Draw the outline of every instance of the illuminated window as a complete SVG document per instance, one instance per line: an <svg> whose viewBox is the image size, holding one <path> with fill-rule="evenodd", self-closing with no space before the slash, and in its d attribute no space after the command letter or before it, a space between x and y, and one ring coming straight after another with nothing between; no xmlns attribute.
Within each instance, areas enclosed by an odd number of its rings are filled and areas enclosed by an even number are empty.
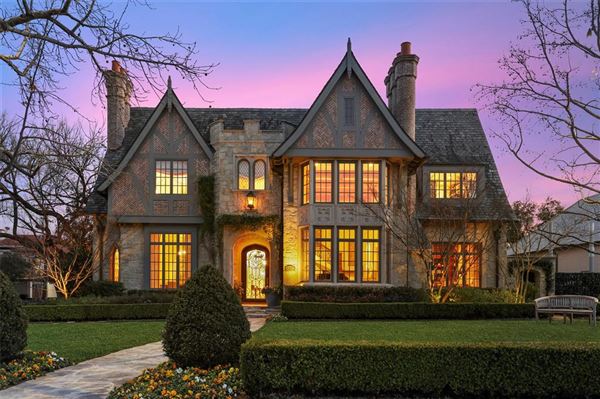
<svg viewBox="0 0 600 399"><path fill-rule="evenodd" d="M352 282L356 281L356 230L353 228L340 228L338 231L338 257L337 261L338 265L338 282Z"/></svg>
<svg viewBox="0 0 600 399"><path fill-rule="evenodd" d="M338 162L338 203L356 203L356 163L352 162Z"/></svg>
<svg viewBox="0 0 600 399"><path fill-rule="evenodd" d="M301 188L302 188L301 192L302 200L302 204L308 204L310 201L310 164L306 163L308 164L302 165L301 171L302 169L302 184Z"/></svg>
<svg viewBox="0 0 600 399"><path fill-rule="evenodd" d="M333 163L330 161L322 162L324 161L314 162L315 174L315 203L332 203L332 169Z"/></svg>
<svg viewBox="0 0 600 399"><path fill-rule="evenodd" d="M475 198L477 189L477 173L473 172L430 172L429 176L430 182L430 188L431 198Z"/></svg>
<svg viewBox="0 0 600 399"><path fill-rule="evenodd" d="M150 236L150 288L157 289L173 289L183 287L191 275L192 243L192 236L188 233L152 233Z"/></svg>
<svg viewBox="0 0 600 399"><path fill-rule="evenodd" d="M112 252L110 262L109 279L112 281L116 282L120 281L120 256L119 249L115 247Z"/></svg>
<svg viewBox="0 0 600 399"><path fill-rule="evenodd" d="M444 243L437 243L432 245L433 275L433 285L436 287L453 285L456 286L480 287L480 245L475 243L457 244L451 245Z"/></svg>
<svg viewBox="0 0 600 399"><path fill-rule="evenodd" d="M379 229L362 229L362 282L378 282L380 273L380 233Z"/></svg>
<svg viewBox="0 0 600 399"><path fill-rule="evenodd" d="M238 162L238 190L250 190L250 162L244 159Z"/></svg>
<svg viewBox="0 0 600 399"><path fill-rule="evenodd" d="M355 122L355 107L354 98L350 97L348 98L344 98L344 125L347 126L354 126Z"/></svg>
<svg viewBox="0 0 600 399"><path fill-rule="evenodd" d="M315 281L331 281L332 261L332 228L315 228L314 233L315 236L314 241L314 267L315 273L314 277Z"/></svg>
<svg viewBox="0 0 600 399"><path fill-rule="evenodd" d="M254 190L265 190L266 170L266 166L264 160L256 160L254 163Z"/></svg>
<svg viewBox="0 0 600 399"><path fill-rule="evenodd" d="M155 194L188 194L188 165L187 161L166 161L162 160L155 163Z"/></svg>
<svg viewBox="0 0 600 399"><path fill-rule="evenodd" d="M362 162L362 201L365 203L379 203L380 179L380 162Z"/></svg>
<svg viewBox="0 0 600 399"><path fill-rule="evenodd" d="M309 281L310 254L310 237L309 228L302 228L301 231L301 281Z"/></svg>

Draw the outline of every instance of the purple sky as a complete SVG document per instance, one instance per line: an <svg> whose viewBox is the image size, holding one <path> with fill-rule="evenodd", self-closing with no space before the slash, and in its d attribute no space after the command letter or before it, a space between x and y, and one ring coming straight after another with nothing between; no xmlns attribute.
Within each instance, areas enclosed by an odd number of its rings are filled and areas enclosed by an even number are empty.
<svg viewBox="0 0 600 399"><path fill-rule="evenodd" d="M522 11L519 5L506 1L457 2L453 1L427 2L400 2L264 3L216 3L187 1L179 2L152 2L153 10L139 7L130 9L128 19L134 31L156 34L179 29L187 41L197 41L200 49L199 59L201 63L221 63L207 82L220 90L204 90L203 96L213 101L212 107L309 107L345 53L347 37L351 37L354 53L371 80L384 98L384 77L402 41L412 41L413 51L420 56L417 84L417 107L424 108L478 107L470 90L477 82L499 81L502 77L496 62L521 30L520 20ZM567 205L578 198L571 188L541 178L527 171L503 150L503 146L488 133L494 125L487 115L481 114L510 202L528 196L538 201L550 194ZM78 104L81 112L103 123L104 111L98 101L92 101L90 94L93 81L92 71L84 67L64 82L64 97ZM182 81L174 78L174 88L186 106L203 107L209 105ZM2 108L14 112L14 94L2 87ZM141 105L152 106L157 103L157 98L151 94ZM3 82L8 75L6 70L1 70Z"/></svg>

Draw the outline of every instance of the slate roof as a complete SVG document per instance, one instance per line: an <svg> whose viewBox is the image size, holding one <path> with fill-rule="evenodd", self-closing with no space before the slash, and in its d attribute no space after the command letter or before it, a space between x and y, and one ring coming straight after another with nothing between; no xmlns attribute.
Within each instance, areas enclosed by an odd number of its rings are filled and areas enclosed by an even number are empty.
<svg viewBox="0 0 600 399"><path fill-rule="evenodd" d="M472 219L487 220L513 220L514 216L506 195L491 151L476 109L416 109L416 142L426 153L428 157L426 165L485 165L486 184L481 197L470 210ZM418 211L419 218L429 218L434 213L425 203L421 202Z"/></svg>
<svg viewBox="0 0 600 399"><path fill-rule="evenodd" d="M479 164L486 165L486 197L476 218L485 219L509 219L513 217L495 163L476 110L472 109L416 109L416 142L424 150L428 157L427 164ZM298 126L308 110L304 109L258 108L185 108L188 115L199 132L209 142L209 125L218 120L223 119L225 129L243 129L243 119L260 120L260 130L280 130L282 122ZM150 117L154 108L133 107L130 112L130 121L125 133L123 144L118 150L108 150L103 161L104 175L97 180L96 187L100 185L126 154ZM88 202L87 209L90 213L106 213L107 206L105 195L95 191ZM422 207L419 211L420 217L427 217L427 210Z"/></svg>

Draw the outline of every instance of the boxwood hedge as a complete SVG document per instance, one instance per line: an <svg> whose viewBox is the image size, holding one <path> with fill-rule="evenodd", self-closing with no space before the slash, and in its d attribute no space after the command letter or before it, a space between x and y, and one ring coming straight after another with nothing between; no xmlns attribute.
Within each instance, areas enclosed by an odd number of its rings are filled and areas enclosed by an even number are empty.
<svg viewBox="0 0 600 399"><path fill-rule="evenodd" d="M365 395L388 394L412 396L497 397L598 397L600 390L600 378L595 378L600 360L600 346L589 344L574 345L529 343L501 344L412 343L366 342L273 341L269 342L251 340L242 347L241 360L241 372L245 388L250 393L256 395L301 393L324 395Z"/></svg>
<svg viewBox="0 0 600 399"><path fill-rule="evenodd" d="M308 286L286 286L284 292L285 299L290 301L313 302L340 302L344 303L365 302L428 302L427 290L400 286L388 287L354 286L316 285Z"/></svg>
<svg viewBox="0 0 600 399"><path fill-rule="evenodd" d="M282 301L282 314L291 319L491 319L514 318L534 318L534 304L481 303L449 303L443 304L421 303L333 303L311 302Z"/></svg>
<svg viewBox="0 0 600 399"><path fill-rule="evenodd" d="M46 321L50 322L65 321L83 321L106 320L150 319L165 319L171 304L167 303L149 303L147 304L88 304L66 305L32 305L24 306L25 313L29 316L29 321Z"/></svg>

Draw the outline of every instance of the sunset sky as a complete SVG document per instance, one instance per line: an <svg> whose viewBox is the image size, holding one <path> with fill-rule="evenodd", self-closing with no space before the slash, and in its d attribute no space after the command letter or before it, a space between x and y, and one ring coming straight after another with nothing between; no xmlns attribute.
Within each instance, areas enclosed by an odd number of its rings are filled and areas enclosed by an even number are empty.
<svg viewBox="0 0 600 399"><path fill-rule="evenodd" d="M387 2L275 3L229 2L219 3L184 1L152 1L153 9L139 7L131 8L127 13L133 31L156 34L179 29L185 40L198 42L200 63L220 63L206 83L219 89L202 91L213 107L309 107L345 53L347 37L351 37L355 55L379 92L385 98L383 79L402 41L412 41L413 52L420 56L417 84L417 108L479 108L470 89L478 82L498 81L503 78L496 62L522 30L520 19L523 14L519 5L508 1L452 2ZM509 155L491 133L498 127L485 113L482 118L510 202L528 196L538 201L549 195L559 198L566 206L578 198L571 188L551 182L528 172ZM65 98L77 103L81 112L102 122L105 116L101 105L91 98L93 70L85 67L63 82ZM210 103L205 102L184 82L174 77L173 85L180 99L189 107L207 107ZM3 86L1 107L9 112L16 110L16 95ZM151 94L141 106L154 106L158 99ZM2 81L6 79L7 71L2 69Z"/></svg>

